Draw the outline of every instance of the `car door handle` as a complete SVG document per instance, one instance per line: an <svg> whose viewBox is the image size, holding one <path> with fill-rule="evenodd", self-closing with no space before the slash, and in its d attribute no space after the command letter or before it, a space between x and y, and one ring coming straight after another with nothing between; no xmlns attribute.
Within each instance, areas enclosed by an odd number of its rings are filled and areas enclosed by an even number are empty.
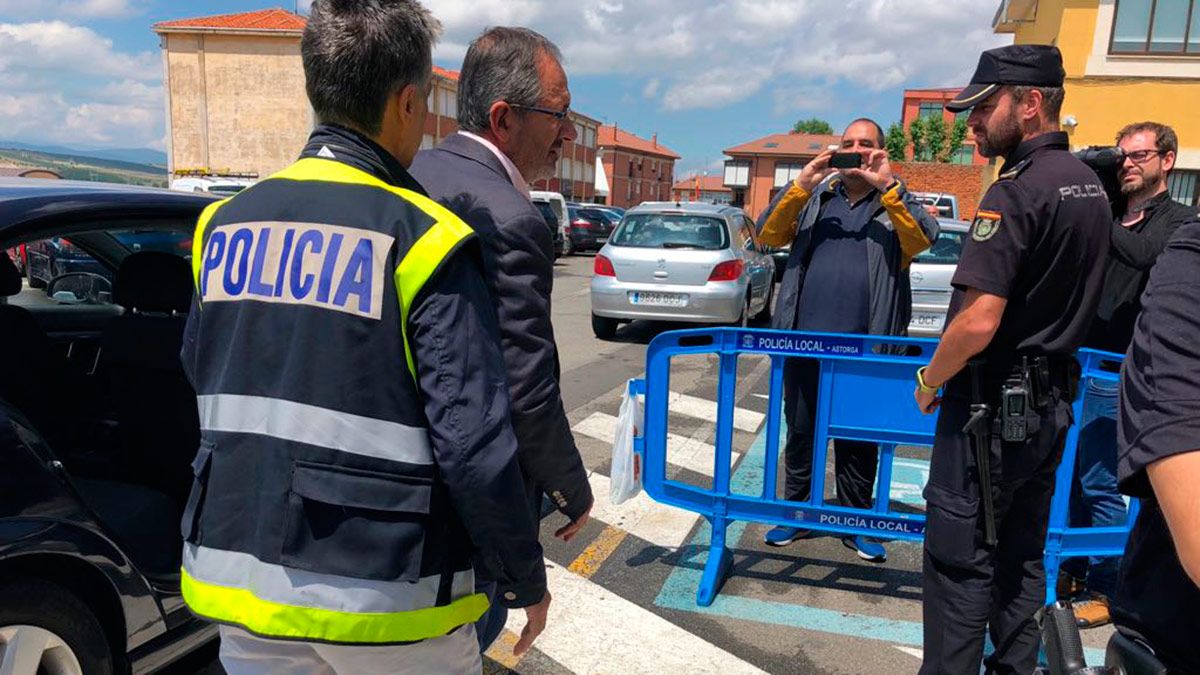
<svg viewBox="0 0 1200 675"><path fill-rule="evenodd" d="M658 279L664 279L669 276L668 272L660 270L653 272L653 276Z"/></svg>

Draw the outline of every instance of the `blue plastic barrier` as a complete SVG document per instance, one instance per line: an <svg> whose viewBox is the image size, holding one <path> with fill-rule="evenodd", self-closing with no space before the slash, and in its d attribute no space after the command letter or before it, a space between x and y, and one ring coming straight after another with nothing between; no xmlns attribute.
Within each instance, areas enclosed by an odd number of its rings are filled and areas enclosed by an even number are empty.
<svg viewBox="0 0 1200 675"><path fill-rule="evenodd" d="M921 541L924 531L925 515L892 511L889 499L896 445L932 446L936 417L920 414L912 398L915 370L929 361L938 341L927 339L722 328L676 331L661 334L648 345L646 380L630 382L631 393L645 393L644 433L635 439L634 448L643 458L643 487L654 500L703 515L713 527L710 549L697 597L698 605L710 606L727 574L732 557L726 545L726 527L734 520L789 526L846 535L863 535L892 540ZM685 354L719 354L718 405L712 487L708 489L666 478L668 402L671 358ZM776 494L783 397L783 366L787 357L805 356L821 362L815 425L811 498L803 503L780 500ZM730 480L738 357L743 354L767 355L772 358L762 492L755 496L731 493ZM1129 527L1080 529L1066 527L1078 429L1072 426L1057 482L1046 549L1048 599L1052 601L1060 561L1065 557L1120 555ZM827 446L830 438L870 441L880 444L878 485L873 510L855 509L824 504ZM1117 375L1102 366L1120 362L1120 356L1084 350L1079 355L1085 378L1115 379ZM1074 408L1077 421L1082 415L1082 394Z"/></svg>

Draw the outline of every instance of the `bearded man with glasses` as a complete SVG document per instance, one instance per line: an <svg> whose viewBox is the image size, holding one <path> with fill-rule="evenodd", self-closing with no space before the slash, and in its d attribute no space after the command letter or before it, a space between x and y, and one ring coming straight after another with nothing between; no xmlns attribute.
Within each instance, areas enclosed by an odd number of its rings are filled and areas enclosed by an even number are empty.
<svg viewBox="0 0 1200 675"><path fill-rule="evenodd" d="M1125 155L1119 176L1121 190L1127 206L1112 226L1112 237L1101 301L1084 346L1122 354L1128 349L1152 266L1177 228L1195 215L1196 211L1172 199L1168 189L1168 177L1175 165L1179 143L1173 128L1152 121L1126 125L1115 138ZM1121 526L1127 520L1126 506L1117 489L1116 411L1118 404L1118 383L1092 380L1085 383L1089 394L1082 421L1075 483L1071 496L1071 525L1079 527ZM1084 629L1109 623L1109 598L1114 591L1120 558L1075 558L1065 563L1058 590L1063 597L1073 597L1077 623Z"/></svg>

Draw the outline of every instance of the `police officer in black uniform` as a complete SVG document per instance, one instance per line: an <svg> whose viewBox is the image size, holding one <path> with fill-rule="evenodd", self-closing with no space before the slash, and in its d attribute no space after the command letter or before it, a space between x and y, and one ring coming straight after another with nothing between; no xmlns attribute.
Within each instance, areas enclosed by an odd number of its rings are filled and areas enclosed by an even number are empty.
<svg viewBox="0 0 1200 675"><path fill-rule="evenodd" d="M1200 507L1195 498L1196 485L1200 482L1200 273L1200 220L1181 225L1153 267L1143 299L1143 307L1122 369L1118 475L1122 492L1141 498L1141 510L1129 538L1111 610L1117 630L1109 645L1107 665L1113 666L1118 655L1129 673L1139 672L1135 664L1146 662L1148 650L1171 673L1200 673L1200 634L1191 611L1200 606Z"/></svg>
<svg viewBox="0 0 1200 675"><path fill-rule="evenodd" d="M1016 45L983 52L971 84L945 107L954 112L972 109L969 122L982 155L1005 158L1001 173L981 202L952 281L955 289L943 338L930 364L917 372L916 401L925 414L941 408L925 497L928 504L924 551L924 673L978 674L987 627L996 650L987 660L987 672L1029 674L1036 666L1039 638L1034 616L1045 598L1043 550L1055 473L1065 441L1079 370L1073 354L1082 342L1099 301L1111 216L1099 177L1069 152L1067 135L1058 129L1064 74L1060 52L1054 46Z"/></svg>

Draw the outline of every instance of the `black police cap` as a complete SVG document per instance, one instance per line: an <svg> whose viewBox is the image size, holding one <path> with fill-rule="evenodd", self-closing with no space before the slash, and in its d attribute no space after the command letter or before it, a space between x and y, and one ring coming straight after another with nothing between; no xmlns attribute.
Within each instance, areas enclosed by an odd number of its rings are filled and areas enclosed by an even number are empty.
<svg viewBox="0 0 1200 675"><path fill-rule="evenodd" d="M1061 53L1057 47L1050 45L1021 44L992 49L982 53L976 70L969 85L961 91L957 97L945 105L946 109L952 112L964 111L985 100L1004 85L1016 85L1046 87L1062 87L1065 76Z"/></svg>

